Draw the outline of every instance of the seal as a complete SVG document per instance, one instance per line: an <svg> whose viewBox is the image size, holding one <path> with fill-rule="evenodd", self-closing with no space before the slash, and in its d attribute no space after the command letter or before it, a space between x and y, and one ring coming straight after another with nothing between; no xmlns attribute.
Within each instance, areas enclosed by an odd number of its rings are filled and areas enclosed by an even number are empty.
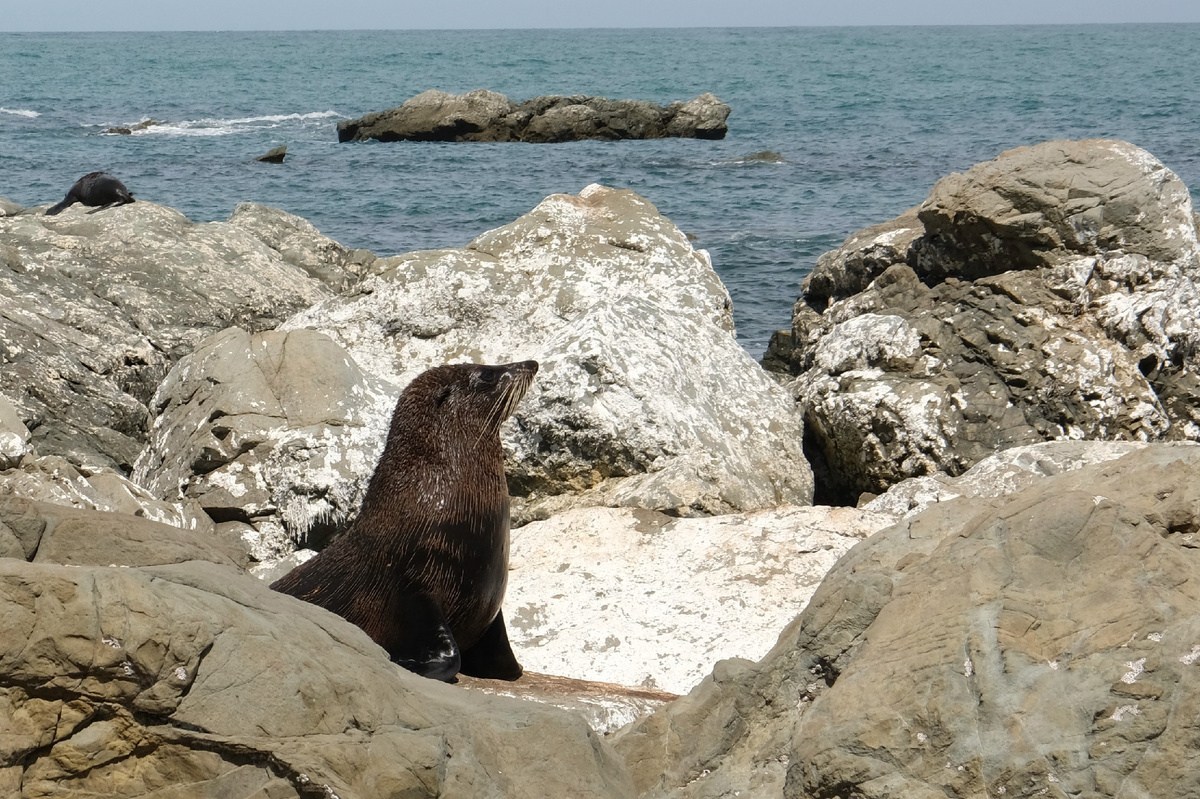
<svg viewBox="0 0 1200 799"><path fill-rule="evenodd" d="M99 210L116 205L121 205L135 202L134 197L120 180L109 174L101 171L89 173L80 178L71 188L63 200L45 211L45 215L55 215L77 202Z"/></svg>
<svg viewBox="0 0 1200 799"><path fill-rule="evenodd" d="M398 398L385 446L369 484L359 515L344 533L313 558L280 578L270 587L329 609L360 627L402 667L436 680L453 681L456 674L513 681L523 674L509 643L501 607L507 584L509 541L509 501L498 429L530 387L538 368L536 360L500 365L457 364L435 367L416 377Z"/></svg>

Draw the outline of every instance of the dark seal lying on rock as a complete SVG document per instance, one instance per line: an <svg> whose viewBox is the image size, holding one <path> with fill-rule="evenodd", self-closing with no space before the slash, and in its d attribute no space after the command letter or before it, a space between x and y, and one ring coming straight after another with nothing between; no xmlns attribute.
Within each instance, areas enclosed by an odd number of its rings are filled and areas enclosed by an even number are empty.
<svg viewBox="0 0 1200 799"><path fill-rule="evenodd" d="M541 96L518 104L496 91L476 90L459 96L431 89L413 97L398 107L337 123L340 142L374 139L382 141L517 141L542 143L597 139L608 140L669 138L723 139L727 132L726 120L732 109L708 92L685 103L675 102L664 107L648 102L583 96Z"/></svg>
<svg viewBox="0 0 1200 799"><path fill-rule="evenodd" d="M86 174L73 185L63 200L46 211L46 215L55 215L77 202L98 210L112 206L134 203L134 197L120 180L110 174L100 171Z"/></svg>
<svg viewBox="0 0 1200 799"><path fill-rule="evenodd" d="M449 681L459 672L476 677L515 680L523 673L509 645L501 607L507 583L509 544L509 502L498 429L527 391L539 366L534 360L497 366L467 364L439 366L422 373L402 392L394 412L388 437L358 517L347 531L316 557L276 581L271 587L329 609L359 626L388 652L393 662L424 676Z"/></svg>

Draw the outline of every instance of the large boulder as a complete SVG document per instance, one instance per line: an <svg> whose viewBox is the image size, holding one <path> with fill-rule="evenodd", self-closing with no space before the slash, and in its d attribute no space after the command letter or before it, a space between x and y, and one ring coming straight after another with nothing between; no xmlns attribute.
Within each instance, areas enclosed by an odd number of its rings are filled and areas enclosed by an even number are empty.
<svg viewBox="0 0 1200 799"><path fill-rule="evenodd" d="M251 333L236 327L217 333L180 361L159 387L151 406L157 415L150 440L135 466L134 479L157 495L175 501L197 503L215 522L240 526L256 558L266 560L288 554L296 544L319 548L357 512L385 433L395 395L394 386L364 374L343 348L326 335L307 329Z"/></svg>
<svg viewBox="0 0 1200 799"><path fill-rule="evenodd" d="M492 141L558 142L588 139L649 139L669 137L724 139L730 107L707 92L685 103L675 102L665 107L644 101L620 100L581 96L542 96L517 104L502 94L482 89L456 95L432 89L412 97L397 107L337 123L339 141Z"/></svg>
<svg viewBox="0 0 1200 799"><path fill-rule="evenodd" d="M580 508L523 526L513 533L505 616L510 640L525 668L606 682L684 693L700 682L718 660L731 657L760 658L773 646L779 631L800 611L833 563L857 542L894 522L893 515L843 508L790 506L771 510L706 518L676 519L651 510Z"/></svg>
<svg viewBox="0 0 1200 799"><path fill-rule="evenodd" d="M1004 152L994 160L937 182L928 200L915 211L850 237L839 251L823 256L806 282L789 331L777 337L766 363L797 375L789 386L806 413L806 444L819 476L821 501L852 502L863 492L878 494L904 479L940 471L956 476L996 450L1062 438L1146 441L1200 439L1200 381L1196 377L1200 322L1200 250L1190 198L1180 179L1145 151L1122 141L1051 142Z"/></svg>
<svg viewBox="0 0 1200 799"><path fill-rule="evenodd" d="M724 797L738 792L785 797L1098 796L1188 797L1200 791L1193 762L1195 709L1200 703L1200 595L1200 565L1194 555L1200 523L1200 446L1157 444L1121 458L1045 479L1006 498L965 498L939 503L858 545L834 567L804 610L761 664L725 660L694 692L619 733L616 742L643 797Z"/></svg>
<svg viewBox="0 0 1200 799"><path fill-rule="evenodd" d="M533 387L502 431L517 524L576 506L599 505L645 508L683 516L744 511L811 502L813 483L800 446L802 420L791 399L735 342L729 296L703 253L649 203L631 192L590 186L578 196L554 195L512 224L483 234L463 249L418 252L374 261L368 277L352 292L300 312L273 334L224 331L169 375L154 400L155 432L136 473L165 499L195 498L219 520L252 524L265 555L278 554L297 543L317 545L347 524L382 447L395 398L413 377L436 364L464 360L499 363L534 358L542 365Z"/></svg>
<svg viewBox="0 0 1200 799"><path fill-rule="evenodd" d="M490 696L420 678L398 667L359 629L322 609L276 592L232 568L198 561L144 568L67 567L0 558L0 794L25 797L172 796L219 799L235 796L368 798L388 796L632 797L634 793L624 766L579 716L538 704Z"/></svg>
<svg viewBox="0 0 1200 799"><path fill-rule="evenodd" d="M146 404L173 361L191 351L204 338L234 323L255 331L272 328L287 316L332 294L331 289L344 285L348 253L293 216L255 206L241 205L230 222L197 224L173 209L142 201L94 213L75 205L56 217L27 213L0 218L0 294L8 305L0 320L0 390L17 406L41 455L59 455L88 468L111 467L127 473L145 441L149 419Z"/></svg>

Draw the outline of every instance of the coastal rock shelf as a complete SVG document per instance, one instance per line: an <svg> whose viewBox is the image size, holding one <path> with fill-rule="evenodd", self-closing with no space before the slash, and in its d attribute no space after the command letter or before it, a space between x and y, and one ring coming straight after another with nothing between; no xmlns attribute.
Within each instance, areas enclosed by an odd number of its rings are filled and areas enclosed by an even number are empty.
<svg viewBox="0 0 1200 799"><path fill-rule="evenodd" d="M664 107L647 101L621 100L582 96L544 96L517 103L498 93L481 89L458 95L432 90L416 95L398 107L337 123L339 142L373 140L386 141L562 142L589 139L603 140L676 138L723 139L731 108L707 92L687 102L674 102Z"/></svg>

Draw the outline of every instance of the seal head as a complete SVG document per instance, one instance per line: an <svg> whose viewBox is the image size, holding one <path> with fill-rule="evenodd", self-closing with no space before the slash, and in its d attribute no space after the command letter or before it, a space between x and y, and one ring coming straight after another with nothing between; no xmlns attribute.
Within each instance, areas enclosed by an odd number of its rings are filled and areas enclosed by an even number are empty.
<svg viewBox="0 0 1200 799"><path fill-rule="evenodd" d="M73 204L78 203L100 210L111 206L127 204L135 202L134 197L120 180L106 172L92 172L80 178L72 187L63 200L45 211L45 215L55 215Z"/></svg>
<svg viewBox="0 0 1200 799"><path fill-rule="evenodd" d="M449 681L460 671L471 676L513 680L523 673L510 648L501 608L507 582L509 543L509 502L498 430L529 388L539 366L534 360L502 365L457 364L435 367L418 376L402 393L395 408L388 437L357 518L343 534L320 553L273 584L274 589L320 605L356 624L387 650L393 661L424 676Z"/></svg>

